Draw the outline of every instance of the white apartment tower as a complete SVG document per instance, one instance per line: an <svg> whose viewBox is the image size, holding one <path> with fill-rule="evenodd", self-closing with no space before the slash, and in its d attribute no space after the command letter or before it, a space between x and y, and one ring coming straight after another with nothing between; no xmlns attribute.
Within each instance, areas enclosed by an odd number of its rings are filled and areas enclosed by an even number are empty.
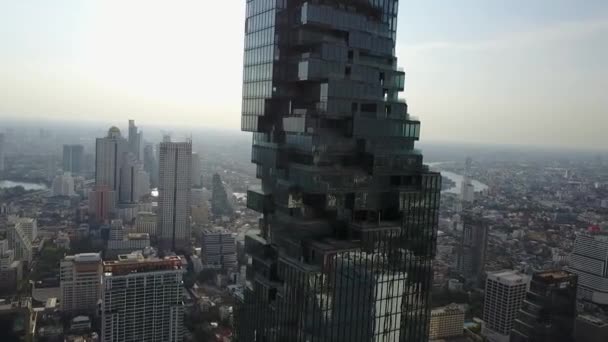
<svg viewBox="0 0 608 342"><path fill-rule="evenodd" d="M574 245L567 270L578 275L577 297L582 300L600 305L608 305L608 234L604 232L589 232L588 233L577 235Z"/></svg>
<svg viewBox="0 0 608 342"><path fill-rule="evenodd" d="M483 315L484 325L482 331L483 335L487 337L489 341L496 342L508 342L514 320L524 301L528 287L529 287L530 277L513 270L503 270L505 271L492 272L488 273L486 281L484 308Z"/></svg>
<svg viewBox="0 0 608 342"><path fill-rule="evenodd" d="M9 228L7 232L9 248L14 251L14 259L30 262L32 261L32 256L33 242L37 236L37 220L30 218L17 218L13 225L9 225Z"/></svg>
<svg viewBox="0 0 608 342"><path fill-rule="evenodd" d="M186 142L161 142L159 153L159 189L158 210L158 233L159 245L162 250L182 250L189 247L190 243L191 188L192 161L192 144L190 140Z"/></svg>
<svg viewBox="0 0 608 342"><path fill-rule="evenodd" d="M60 303L63 311L75 314L95 314L98 302L101 296L100 291L102 271L102 259L98 253L83 253L75 255L67 256L60 262Z"/></svg>
<svg viewBox="0 0 608 342"><path fill-rule="evenodd" d="M174 256L162 258L145 258L139 253L118 256L118 260L103 262L101 314L101 342L141 341L152 342L181 342L183 338L183 318L184 310L182 298L182 276L184 271L179 257Z"/></svg>

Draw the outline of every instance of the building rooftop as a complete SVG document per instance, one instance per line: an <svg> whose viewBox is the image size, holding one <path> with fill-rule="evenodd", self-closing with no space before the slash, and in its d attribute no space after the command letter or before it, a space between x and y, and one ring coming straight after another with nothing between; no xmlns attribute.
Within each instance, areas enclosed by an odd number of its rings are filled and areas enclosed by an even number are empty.
<svg viewBox="0 0 608 342"><path fill-rule="evenodd" d="M79 253L81 254L70 255L66 256L65 259L66 261L85 262L97 262L101 261L101 257L99 253Z"/></svg>
<svg viewBox="0 0 608 342"><path fill-rule="evenodd" d="M489 279L510 285L514 285L523 283L527 283L529 281L529 277L517 271L513 270L501 270L503 271L491 272L488 273L488 279Z"/></svg>
<svg viewBox="0 0 608 342"><path fill-rule="evenodd" d="M125 275L133 273L139 273L152 272L166 270L181 270L183 265L180 257L176 256L168 256L163 258L151 257L145 257L139 252L135 252L130 254L119 255L117 260L103 262L103 271L105 276L120 275Z"/></svg>
<svg viewBox="0 0 608 342"><path fill-rule="evenodd" d="M553 280L558 281L568 280L571 279L576 278L576 275L572 273L566 271L560 270L551 270L553 271L548 271L536 273L534 276L536 278L540 278L547 281Z"/></svg>
<svg viewBox="0 0 608 342"><path fill-rule="evenodd" d="M464 314L464 311L459 304L451 303L451 304L441 307L436 308L431 310L431 314L432 316L437 315L439 315L451 313L460 313Z"/></svg>

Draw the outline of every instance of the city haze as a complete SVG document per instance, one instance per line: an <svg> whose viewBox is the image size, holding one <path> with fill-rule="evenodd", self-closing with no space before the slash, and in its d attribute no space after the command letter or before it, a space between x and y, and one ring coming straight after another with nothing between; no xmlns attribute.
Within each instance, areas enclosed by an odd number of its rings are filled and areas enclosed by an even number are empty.
<svg viewBox="0 0 608 342"><path fill-rule="evenodd" d="M61 120L120 121L129 117L145 122L221 128L237 131L240 127L242 69L232 66L241 65L245 0L214 2L212 7L203 2L186 0L171 4L161 1L82 2L76 1L1 2L0 7L0 90L0 120L20 118ZM608 4L602 1L509 1L468 0L449 7L440 1L413 1L401 4L396 52L407 73L406 91L411 113L423 120L422 135L425 141L445 141L585 147L604 146L608 142L603 130L608 124L605 114L608 102L601 92L608 85L605 61L608 57Z"/></svg>

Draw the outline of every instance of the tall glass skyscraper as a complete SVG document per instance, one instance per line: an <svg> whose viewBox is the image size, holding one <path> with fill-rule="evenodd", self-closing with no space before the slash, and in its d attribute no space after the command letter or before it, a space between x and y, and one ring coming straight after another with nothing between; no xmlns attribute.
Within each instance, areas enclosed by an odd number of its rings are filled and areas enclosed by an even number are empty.
<svg viewBox="0 0 608 342"><path fill-rule="evenodd" d="M397 96L404 88L404 72L397 68L395 53L398 0L248 0L246 9L242 130L253 132L252 160L256 165L261 187L248 190L248 207L261 213L259 235L246 236L246 252L252 257L244 299L236 311L237 339L241 341L427 341L430 310L429 303L440 191L440 176L422 164L422 155L413 147L420 133L420 122L408 114L407 104Z"/></svg>

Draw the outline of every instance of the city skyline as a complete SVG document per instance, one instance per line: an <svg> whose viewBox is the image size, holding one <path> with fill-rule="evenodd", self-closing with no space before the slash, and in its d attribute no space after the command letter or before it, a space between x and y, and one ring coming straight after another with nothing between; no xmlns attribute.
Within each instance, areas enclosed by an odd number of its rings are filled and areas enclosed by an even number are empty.
<svg viewBox="0 0 608 342"><path fill-rule="evenodd" d="M64 1L50 3L2 3L0 39L6 42L0 58L1 85L8 90L0 95L0 119L42 117L73 120L101 118L115 120L129 116L139 121L160 122L169 114L175 123L194 121L198 124L238 130L241 68L221 69L215 65L240 65L242 60L241 44L224 44L243 40L244 2L238 1L214 4L214 11L206 11L205 4L187 0L174 7L157 2L122 1L119 7L108 2L88 4ZM444 6L438 1L407 3L407 10L400 14L397 56L408 68L408 100L412 102L412 113L423 119L422 134L429 140L584 146L605 145L606 139L601 130L608 123L602 113L608 106L600 91L606 84L606 70L600 66L608 53L604 39L608 26L608 5L600 1L586 1L585 6L564 0L557 1L513 2L469 0L454 8ZM230 25L217 21L215 11L234 15ZM227 51L209 55L204 46L226 46ZM578 120L574 130L570 120L575 114ZM222 35L215 35L213 27L221 27ZM132 18L137 18L139 25L132 25Z"/></svg>
<svg viewBox="0 0 608 342"><path fill-rule="evenodd" d="M597 0L462 0L454 4L439 0L237 0L204 2L199 0L43 1L0 2L0 194L0 341L95 341L352 342L525 341L608 342L608 136L608 99L602 92L608 88L608 2Z"/></svg>

